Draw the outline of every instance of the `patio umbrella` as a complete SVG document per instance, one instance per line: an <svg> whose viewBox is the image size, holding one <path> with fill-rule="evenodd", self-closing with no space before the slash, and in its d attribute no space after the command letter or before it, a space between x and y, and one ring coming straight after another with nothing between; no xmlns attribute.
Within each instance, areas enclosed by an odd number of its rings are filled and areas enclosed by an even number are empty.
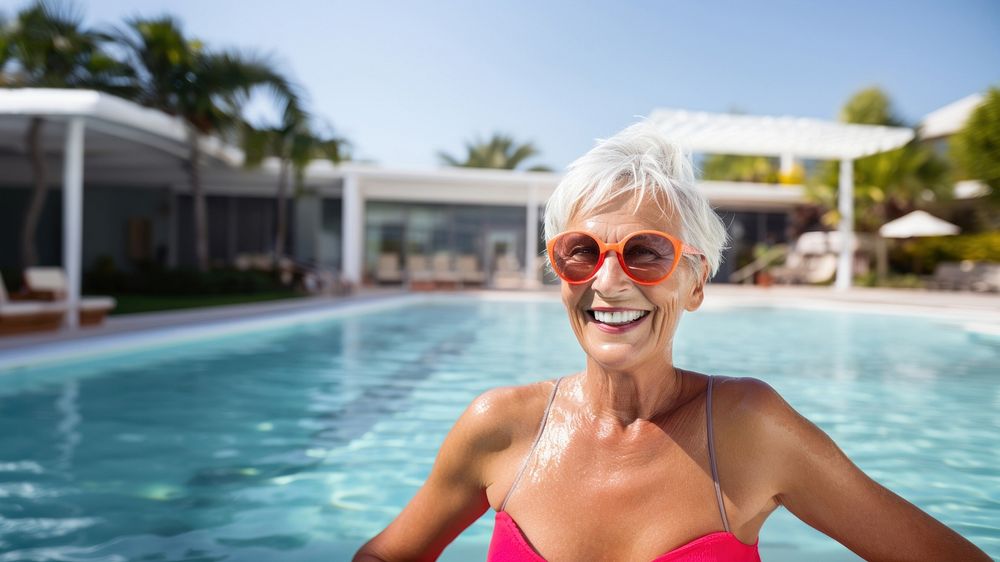
<svg viewBox="0 0 1000 562"><path fill-rule="evenodd" d="M956 235L961 230L958 226L938 218L922 210L917 210L885 224L879 229L879 233L883 239L888 238L910 238L936 236L945 236ZM879 250L879 256L878 271L880 279L884 279L887 272L885 243L880 241ZM918 269L917 257L915 257L914 270Z"/></svg>
<svg viewBox="0 0 1000 562"><path fill-rule="evenodd" d="M887 238L905 238L935 236L945 236L958 234L960 230L958 226L938 218L922 210L918 210L885 224L878 230L881 236Z"/></svg>

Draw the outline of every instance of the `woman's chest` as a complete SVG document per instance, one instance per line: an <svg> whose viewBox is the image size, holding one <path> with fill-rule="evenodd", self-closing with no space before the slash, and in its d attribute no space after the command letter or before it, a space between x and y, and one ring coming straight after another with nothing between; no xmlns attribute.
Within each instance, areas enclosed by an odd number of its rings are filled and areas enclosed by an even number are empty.
<svg viewBox="0 0 1000 562"><path fill-rule="evenodd" d="M699 459L699 451L685 451L679 447L665 449L650 460L626 454L617 457L585 447L575 447L570 443L557 454L547 458L542 454L529 462L505 509L517 523L529 544L550 560L607 559L632 559L648 561L692 540L722 528L709 465Z"/></svg>

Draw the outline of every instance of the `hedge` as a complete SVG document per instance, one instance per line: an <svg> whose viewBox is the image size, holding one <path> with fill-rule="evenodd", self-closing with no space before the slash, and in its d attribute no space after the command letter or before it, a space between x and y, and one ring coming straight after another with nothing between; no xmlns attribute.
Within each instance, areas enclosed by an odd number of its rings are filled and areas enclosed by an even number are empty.
<svg viewBox="0 0 1000 562"><path fill-rule="evenodd" d="M921 274L931 274L939 262L958 262L966 260L1000 262L1000 231L975 234L919 238L902 241L894 244L890 242L890 264L894 270L911 272Z"/></svg>

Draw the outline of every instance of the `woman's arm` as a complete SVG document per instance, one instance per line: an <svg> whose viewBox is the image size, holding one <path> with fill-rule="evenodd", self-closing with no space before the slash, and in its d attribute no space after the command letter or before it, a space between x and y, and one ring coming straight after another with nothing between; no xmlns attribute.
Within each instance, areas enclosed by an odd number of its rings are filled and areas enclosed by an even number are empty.
<svg viewBox="0 0 1000 562"><path fill-rule="evenodd" d="M871 479L858 468L823 431L796 412L769 386L759 381L753 381L756 388L750 391L755 408L760 414L755 432L766 450L766 458L773 459L769 472L774 480L777 501L803 521L838 541L868 561L918 561L937 560L990 561L989 557L969 541L915 506Z"/></svg>
<svg viewBox="0 0 1000 562"><path fill-rule="evenodd" d="M509 444L510 440L504 425L497 417L504 411L494 403L502 399L503 390L494 390L477 397L464 412L444 440L428 479L405 508L388 527L363 546L355 555L354 562L435 560L449 543L486 511L489 506L485 491L484 465L492 454Z"/></svg>

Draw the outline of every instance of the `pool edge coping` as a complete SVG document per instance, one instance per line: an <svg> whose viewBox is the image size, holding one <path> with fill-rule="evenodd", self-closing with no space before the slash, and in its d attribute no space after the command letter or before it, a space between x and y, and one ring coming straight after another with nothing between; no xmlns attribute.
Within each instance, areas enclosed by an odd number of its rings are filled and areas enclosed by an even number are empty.
<svg viewBox="0 0 1000 562"><path fill-rule="evenodd" d="M212 338L250 333L267 329L314 323L349 315L394 308L410 304L466 301L471 300L495 302L541 302L562 303L557 291L490 291L482 290L457 293L416 292L381 295L365 295L324 303L317 308L286 310L272 310L240 317L228 317L146 328L133 332L112 332L84 338L36 343L23 350L0 350L0 376L21 370L133 352ZM914 316L947 322L964 331L1000 340L1000 320L990 313L966 308L946 308L909 304L822 298L812 295L763 294L715 294L706 299L703 308L712 311L730 308L760 308L810 310L898 316Z"/></svg>

